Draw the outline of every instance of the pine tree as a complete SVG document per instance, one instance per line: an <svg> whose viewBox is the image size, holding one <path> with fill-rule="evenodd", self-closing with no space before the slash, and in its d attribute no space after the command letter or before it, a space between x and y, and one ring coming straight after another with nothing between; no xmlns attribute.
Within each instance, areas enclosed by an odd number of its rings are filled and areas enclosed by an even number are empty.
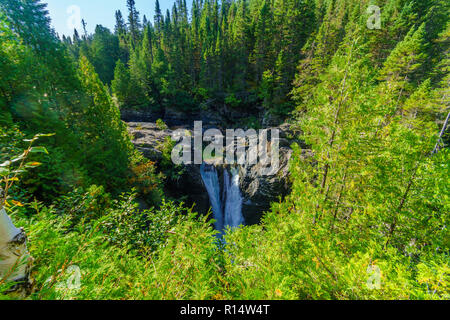
<svg viewBox="0 0 450 320"><path fill-rule="evenodd" d="M257 84L262 81L263 73L266 70L273 64L274 58L273 47L272 43L273 35L274 23L269 0L264 0L261 8L254 24L256 25L255 30L255 47L253 55L253 59L255 66L255 78Z"/></svg>
<svg viewBox="0 0 450 320"><path fill-rule="evenodd" d="M81 22L82 23L83 31L83 40L88 41L89 36L88 33L87 28L87 24L83 18Z"/></svg>
<svg viewBox="0 0 450 320"><path fill-rule="evenodd" d="M145 14L143 17L143 22L142 22L144 30L149 24L149 20L148 22L147 18Z"/></svg>
<svg viewBox="0 0 450 320"><path fill-rule="evenodd" d="M26 44L31 46L42 54L51 51L55 46L55 42L57 38L50 26L50 18L48 17L47 4L39 2L41 0L21 0L19 1L4 1L0 2L0 8L6 13L6 17L12 29L19 34Z"/></svg>
<svg viewBox="0 0 450 320"><path fill-rule="evenodd" d="M384 68L380 71L380 79L387 81L389 87L401 91L410 89L408 85L411 82L418 81L416 79L421 76L418 72L422 64L426 58L425 44L424 40L425 36L425 26L423 23L417 30L414 26L407 35L404 40L400 42L392 52L384 64Z"/></svg>
<svg viewBox="0 0 450 320"><path fill-rule="evenodd" d="M122 14L120 10L117 10L115 14L116 16L115 34L119 39L119 47L120 53L119 53L121 61L128 61L129 57L129 48L128 29L126 24L123 18Z"/></svg>
<svg viewBox="0 0 450 320"><path fill-rule="evenodd" d="M120 56L120 50L119 41L118 37L114 35L106 28L100 25L97 25L95 32L93 36L91 47L92 51L92 62L102 82L108 85L110 84L114 77L114 70L116 62Z"/></svg>
<svg viewBox="0 0 450 320"><path fill-rule="evenodd" d="M130 95L128 99L132 102L132 106L143 106L148 105L148 91L149 71L146 66L142 58L141 50L138 46L136 49L130 49L131 53L130 56L129 65L130 81L129 79L130 89Z"/></svg>
<svg viewBox="0 0 450 320"><path fill-rule="evenodd" d="M156 0L155 7L155 9L154 24L157 36L159 37L162 35L160 35L164 21L162 14L161 8L160 7L159 0Z"/></svg>
<svg viewBox="0 0 450 320"><path fill-rule="evenodd" d="M128 20L128 24L133 47L137 45L140 38L140 27L141 29L139 13L136 8L135 1L136 0L127 0L127 7L129 11Z"/></svg>
<svg viewBox="0 0 450 320"><path fill-rule="evenodd" d="M120 37L124 37L127 32L127 27L120 10L117 10L115 13L116 20L115 29L115 33Z"/></svg>
<svg viewBox="0 0 450 320"><path fill-rule="evenodd" d="M73 40L73 42L76 46L80 41L80 37L78 32L77 29L74 29Z"/></svg>
<svg viewBox="0 0 450 320"><path fill-rule="evenodd" d="M82 114L80 124L84 133L84 142L85 154L84 165L90 172L94 181L101 181L105 176L110 177L110 181L105 182L108 185L117 185L121 183L126 176L130 154L131 154L132 147L127 134L125 125L120 119L120 114L119 110L112 102L107 90L98 77L93 67L85 57L81 57L79 64L79 77L84 91L87 97L86 104Z"/></svg>
<svg viewBox="0 0 450 320"><path fill-rule="evenodd" d="M118 60L115 68L114 75L114 79L111 84L111 88L114 95L117 99L119 106L128 106L133 105L133 101L129 101L132 94L130 91L130 74L128 69L122 61Z"/></svg>
<svg viewBox="0 0 450 320"><path fill-rule="evenodd" d="M250 39L250 33L248 5L247 0L240 0L235 10L232 8L231 12L236 14L230 19L230 23L232 26L232 30L234 50L233 54L235 61L233 85L233 89L238 90L244 90L247 88L248 70L248 60L249 50L252 46Z"/></svg>

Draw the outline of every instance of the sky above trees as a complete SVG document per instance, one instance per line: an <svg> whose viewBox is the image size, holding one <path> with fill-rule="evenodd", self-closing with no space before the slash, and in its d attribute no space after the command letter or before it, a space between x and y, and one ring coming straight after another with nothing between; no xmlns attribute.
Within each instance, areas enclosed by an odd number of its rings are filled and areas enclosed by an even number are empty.
<svg viewBox="0 0 450 320"><path fill-rule="evenodd" d="M69 36L73 36L73 29L68 25L73 23L71 22L78 19L71 20L75 12L71 10L71 6L79 6L81 19L85 20L87 24L87 32L93 33L97 24L100 24L112 30L114 29L115 19L114 11L119 10L125 13L127 12L126 5L126 0L43 0L42 2L48 4L48 10L52 20L52 25L60 36L64 35ZM155 0L136 0L136 6L142 17L145 14L150 21L153 21L155 4ZM161 9L164 12L173 6L174 0L160 0ZM187 0L188 8L190 8L191 0ZM76 23L80 24L81 20Z"/></svg>

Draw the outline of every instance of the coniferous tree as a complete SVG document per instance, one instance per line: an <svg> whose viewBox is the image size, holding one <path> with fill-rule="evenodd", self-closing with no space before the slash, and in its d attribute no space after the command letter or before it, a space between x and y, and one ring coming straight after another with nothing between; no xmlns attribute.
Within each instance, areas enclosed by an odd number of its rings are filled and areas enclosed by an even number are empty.
<svg viewBox="0 0 450 320"><path fill-rule="evenodd" d="M85 153L84 166L88 169L95 181L101 181L102 177L108 176L112 179L105 183L113 185L118 183L126 177L129 158L132 148L128 138L125 125L120 119L120 113L118 108L113 104L105 86L101 82L93 67L85 56L80 58L78 72L82 87L86 94L86 105L81 115L82 120L81 125L84 133Z"/></svg>
<svg viewBox="0 0 450 320"><path fill-rule="evenodd" d="M115 29L115 33L120 37L124 37L127 32L127 27L120 10L117 10L115 13L116 20Z"/></svg>
<svg viewBox="0 0 450 320"><path fill-rule="evenodd" d="M425 33L425 25L423 24L417 29L413 27L402 42L399 43L389 56L384 64L384 68L380 71L380 77L388 83L389 87L394 87L399 90L408 90L408 85L410 82L414 82L415 78L420 77L415 71L419 71L422 64L426 58L426 54L424 41Z"/></svg>
<svg viewBox="0 0 450 320"><path fill-rule="evenodd" d="M127 0L127 7L129 12L128 19L128 24L132 45L135 46L137 45L140 37L140 29L141 27L139 13L136 8L135 1L136 0Z"/></svg>
<svg viewBox="0 0 450 320"><path fill-rule="evenodd" d="M164 21L162 14L161 8L160 7L159 0L156 0L155 7L154 26L155 26L156 34L157 34L159 38L161 35L162 28Z"/></svg>
<svg viewBox="0 0 450 320"><path fill-rule="evenodd" d="M87 24L83 18L81 22L82 23L83 31L84 32L83 35L84 40L87 41L89 37L88 38Z"/></svg>
<svg viewBox="0 0 450 320"><path fill-rule="evenodd" d="M117 99L120 106L129 105L133 105L134 101L130 101L130 97L132 97L132 92L130 92L130 74L128 69L124 63L120 60L118 60L115 68L114 75L114 79L111 84L111 88L114 95Z"/></svg>
<svg viewBox="0 0 450 320"><path fill-rule="evenodd" d="M102 82L109 85L113 79L114 75L114 70L116 62L120 58L120 53L119 38L111 33L108 29L98 24L92 39L91 49L92 51L92 62Z"/></svg>

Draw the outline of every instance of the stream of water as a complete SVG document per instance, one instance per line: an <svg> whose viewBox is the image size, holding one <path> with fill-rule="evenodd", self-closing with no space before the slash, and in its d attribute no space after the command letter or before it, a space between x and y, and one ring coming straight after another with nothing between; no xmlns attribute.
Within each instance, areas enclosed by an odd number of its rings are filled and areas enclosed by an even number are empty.
<svg viewBox="0 0 450 320"><path fill-rule="evenodd" d="M229 172L228 169L224 169L223 180L224 178L223 189L221 193L221 185L219 181L219 176L217 170L213 165L204 164L201 165L201 175L209 196L214 218L216 221L215 225L216 229L222 233L226 227L234 228L244 224L244 218L242 212L242 205L243 201L239 185L239 170L232 168Z"/></svg>

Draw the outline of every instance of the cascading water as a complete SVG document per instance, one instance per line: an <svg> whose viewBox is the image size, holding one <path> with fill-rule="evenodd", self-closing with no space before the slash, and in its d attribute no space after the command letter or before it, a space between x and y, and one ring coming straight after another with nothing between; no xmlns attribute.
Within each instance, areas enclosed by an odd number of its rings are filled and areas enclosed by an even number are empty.
<svg viewBox="0 0 450 320"><path fill-rule="evenodd" d="M242 204L243 200L241 194L239 186L239 173L237 169L231 169L231 176L227 169L224 169L224 181L223 198L220 197L220 185L217 171L215 167L204 163L202 164L200 169L202 178L208 193L214 217L216 221L215 226L218 231L222 232L227 227L234 228L244 224L244 219L242 213Z"/></svg>
<svg viewBox="0 0 450 320"><path fill-rule="evenodd" d="M229 226L233 228L238 227L244 223L244 219L242 213L242 198L239 185L239 173L237 169L231 168L231 177L227 170L224 170L224 200L225 206L224 208L225 226Z"/></svg>
<svg viewBox="0 0 450 320"><path fill-rule="evenodd" d="M217 171L215 167L211 165L202 164L200 169L202 178L208 193L213 213L214 219L216 220L215 224L216 230L222 231L224 228L223 210L220 195L220 186Z"/></svg>

